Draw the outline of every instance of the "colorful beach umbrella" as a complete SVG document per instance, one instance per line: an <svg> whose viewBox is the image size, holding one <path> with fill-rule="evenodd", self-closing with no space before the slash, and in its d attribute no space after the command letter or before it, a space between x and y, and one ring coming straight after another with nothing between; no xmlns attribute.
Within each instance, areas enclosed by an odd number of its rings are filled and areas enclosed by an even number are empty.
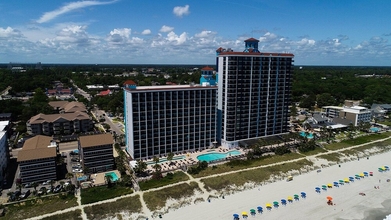
<svg viewBox="0 0 391 220"><path fill-rule="evenodd" d="M346 178L345 177L344 182L348 183L350 181L348 180L350 179Z"/></svg>
<svg viewBox="0 0 391 220"><path fill-rule="evenodd" d="M338 185L340 183L336 182L333 182L334 185Z"/></svg>
<svg viewBox="0 0 391 220"><path fill-rule="evenodd" d="M234 219L235 218L239 218L239 215L237 214L233 214Z"/></svg>
<svg viewBox="0 0 391 220"><path fill-rule="evenodd" d="M330 196L325 197L328 199L326 200L330 200L334 199Z"/></svg>
<svg viewBox="0 0 391 220"><path fill-rule="evenodd" d="M294 199L290 196L288 196L287 199L288 201L292 201Z"/></svg>
<svg viewBox="0 0 391 220"><path fill-rule="evenodd" d="M250 209L250 213L255 213L257 211L254 209Z"/></svg>
<svg viewBox="0 0 391 220"><path fill-rule="evenodd" d="M322 188L327 188L327 186L326 185L322 185Z"/></svg>
<svg viewBox="0 0 391 220"><path fill-rule="evenodd" d="M279 203L278 201L274 201L273 204L274 205L276 206L280 204Z"/></svg>
<svg viewBox="0 0 391 220"><path fill-rule="evenodd" d="M242 212L243 217L244 216L247 216L248 215L247 212Z"/></svg>
<svg viewBox="0 0 391 220"><path fill-rule="evenodd" d="M299 196L300 195L296 194L295 193L294 198L299 197Z"/></svg>
<svg viewBox="0 0 391 220"><path fill-rule="evenodd" d="M344 183L344 180L339 180L339 183L342 184Z"/></svg>
<svg viewBox="0 0 391 220"><path fill-rule="evenodd" d="M354 180L354 177L349 177L350 180Z"/></svg>
<svg viewBox="0 0 391 220"><path fill-rule="evenodd" d="M258 211L262 211L264 209L260 206L258 206L257 209Z"/></svg>
<svg viewBox="0 0 391 220"><path fill-rule="evenodd" d="M360 177L364 177L364 173L360 173L359 175Z"/></svg>
<svg viewBox="0 0 391 220"><path fill-rule="evenodd" d="M269 202L268 204L267 202L266 207L272 207L272 206Z"/></svg>
<svg viewBox="0 0 391 220"><path fill-rule="evenodd" d="M320 187L315 187L315 190L320 190Z"/></svg>
<svg viewBox="0 0 391 220"><path fill-rule="evenodd" d="M281 199L281 203L283 204L287 202L286 201L285 199Z"/></svg>
<svg viewBox="0 0 391 220"><path fill-rule="evenodd" d="M328 186L327 187L331 188L332 186L332 184L330 183L326 185Z"/></svg>

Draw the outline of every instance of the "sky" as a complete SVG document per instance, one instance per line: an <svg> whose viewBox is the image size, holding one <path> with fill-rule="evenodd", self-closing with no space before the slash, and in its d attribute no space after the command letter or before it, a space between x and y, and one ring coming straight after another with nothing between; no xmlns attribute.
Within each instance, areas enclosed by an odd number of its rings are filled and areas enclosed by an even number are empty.
<svg viewBox="0 0 391 220"><path fill-rule="evenodd" d="M239 52L244 50L244 40L252 37L258 39L261 52L294 53L294 65L376 66L391 66L391 1L387 0L249 0L244 1L234 0L100 0L77 1L43 0L37 1L15 0L0 1L0 63L18 62L23 63L36 63L117 64L215 64L216 49L220 47L229 48Z"/></svg>

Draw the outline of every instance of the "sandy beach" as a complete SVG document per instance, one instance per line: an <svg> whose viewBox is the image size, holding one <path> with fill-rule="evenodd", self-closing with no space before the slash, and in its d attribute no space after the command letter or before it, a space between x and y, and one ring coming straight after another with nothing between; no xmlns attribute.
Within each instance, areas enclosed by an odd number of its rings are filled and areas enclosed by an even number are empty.
<svg viewBox="0 0 391 220"><path fill-rule="evenodd" d="M383 154L370 156L370 159L365 158L341 164L341 168L337 165L332 166L321 169L321 172L314 171L294 177L293 181L279 181L240 192L220 198L213 199L209 202L207 201L189 205L176 210L171 210L162 217L166 219L174 220L179 219L196 220L203 219L233 219L233 214L237 212L242 220L243 218L240 214L244 211L249 213L248 219L352 219L384 219L384 216L391 213L391 182L387 182L387 179L391 179L391 171L383 172L379 172L377 168L391 164L391 151ZM373 176L365 177L350 183L346 183L338 187L328 188L327 191L321 190L321 193L315 192L315 187L319 187L364 172L374 172ZM272 203L296 194L300 195L301 191L306 193L306 198L300 198L300 200L289 203L285 206L281 205L277 208L274 207L270 210L266 210L265 203ZM262 214L258 213L254 216L250 215L250 209L257 209L258 206L262 206L264 210ZM335 205L327 205L327 196L331 196ZM359 195L359 193L365 193L365 196ZM375 190L375 186L380 188Z"/></svg>

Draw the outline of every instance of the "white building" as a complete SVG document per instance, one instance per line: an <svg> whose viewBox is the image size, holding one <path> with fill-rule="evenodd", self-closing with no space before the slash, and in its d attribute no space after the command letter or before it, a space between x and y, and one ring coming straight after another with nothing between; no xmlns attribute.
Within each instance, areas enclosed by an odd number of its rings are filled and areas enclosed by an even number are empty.
<svg viewBox="0 0 391 220"><path fill-rule="evenodd" d="M9 160L9 154L8 149L7 136L6 127L8 126L9 122L10 121L0 121L0 186L2 185L5 173Z"/></svg>
<svg viewBox="0 0 391 220"><path fill-rule="evenodd" d="M339 118L351 120L354 126L358 126L361 122L370 122L372 117L372 111L369 109L365 107L359 106L346 107L330 106L325 106L327 107L322 107L322 111L324 112L327 117L335 118Z"/></svg>

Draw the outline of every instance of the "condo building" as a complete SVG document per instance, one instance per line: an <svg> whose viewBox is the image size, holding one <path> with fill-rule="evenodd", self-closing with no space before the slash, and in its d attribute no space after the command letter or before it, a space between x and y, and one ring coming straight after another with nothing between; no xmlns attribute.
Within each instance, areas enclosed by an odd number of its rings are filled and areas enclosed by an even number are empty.
<svg viewBox="0 0 391 220"><path fill-rule="evenodd" d="M109 170L113 170L114 166L114 162L113 149L114 140L111 134L106 133L104 134L100 134L81 136L79 138L79 147L78 147L80 155L81 162L83 167L84 173L89 173L104 172Z"/></svg>
<svg viewBox="0 0 391 220"><path fill-rule="evenodd" d="M136 86L135 82L129 80L124 83L124 92L126 135L126 149L133 159L146 159L154 156L165 155L170 152L174 153L201 150L213 145L215 141L216 127L216 98L217 88L210 68L202 70L202 84L154 86Z"/></svg>
<svg viewBox="0 0 391 220"><path fill-rule="evenodd" d="M218 125L217 140L224 147L231 148L239 146L240 141L269 136L277 135L288 132L288 124L289 116L288 107L291 103L291 91L294 55L289 53L274 53L260 52L258 49L259 40L252 38L245 40L245 48L243 52L235 52L230 49L219 48L217 51L218 95L217 118Z"/></svg>

